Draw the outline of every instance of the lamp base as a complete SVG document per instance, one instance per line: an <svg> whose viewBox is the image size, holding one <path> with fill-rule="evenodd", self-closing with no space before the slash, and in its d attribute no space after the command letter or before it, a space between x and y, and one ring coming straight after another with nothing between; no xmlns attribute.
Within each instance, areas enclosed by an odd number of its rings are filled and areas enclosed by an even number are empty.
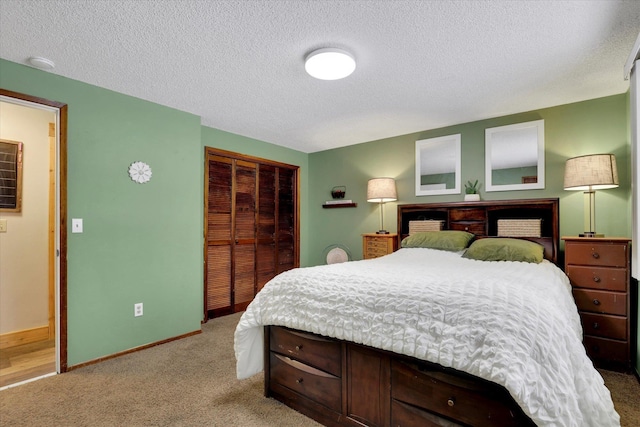
<svg viewBox="0 0 640 427"><path fill-rule="evenodd" d="M390 234L389 231L385 230L380 230L375 233L377 234Z"/></svg>
<svg viewBox="0 0 640 427"><path fill-rule="evenodd" d="M599 238L604 237L604 234L600 233L592 232L585 232L579 234L579 237L596 238Z"/></svg>

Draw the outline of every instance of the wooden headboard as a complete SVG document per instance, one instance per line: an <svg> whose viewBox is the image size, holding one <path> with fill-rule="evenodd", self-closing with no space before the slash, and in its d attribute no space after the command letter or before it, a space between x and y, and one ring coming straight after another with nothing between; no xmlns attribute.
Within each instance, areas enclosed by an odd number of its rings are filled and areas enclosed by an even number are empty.
<svg viewBox="0 0 640 427"><path fill-rule="evenodd" d="M409 235L409 221L422 220L435 220L442 221L444 230L464 230L475 234L477 238L498 236L498 219L541 219L541 237L517 237L524 239L534 241L544 246L544 257L558 265L559 258L559 199L555 198L547 199L527 199L492 201L431 203L425 204L398 204L397 227L399 246L401 240Z"/></svg>

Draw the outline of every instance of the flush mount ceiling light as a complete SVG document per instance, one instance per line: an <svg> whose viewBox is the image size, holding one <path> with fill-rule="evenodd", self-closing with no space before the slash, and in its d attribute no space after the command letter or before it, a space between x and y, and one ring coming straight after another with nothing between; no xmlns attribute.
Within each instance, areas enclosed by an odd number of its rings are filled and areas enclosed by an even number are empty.
<svg viewBox="0 0 640 427"><path fill-rule="evenodd" d="M344 78L352 74L356 67L355 59L351 54L343 50L334 48L325 48L312 51L305 59L305 70L313 77L323 80L335 80Z"/></svg>
<svg viewBox="0 0 640 427"><path fill-rule="evenodd" d="M50 70L54 68L55 66L54 62L46 58L40 57L30 57L29 59L28 57L28 62L31 66L44 70Z"/></svg>

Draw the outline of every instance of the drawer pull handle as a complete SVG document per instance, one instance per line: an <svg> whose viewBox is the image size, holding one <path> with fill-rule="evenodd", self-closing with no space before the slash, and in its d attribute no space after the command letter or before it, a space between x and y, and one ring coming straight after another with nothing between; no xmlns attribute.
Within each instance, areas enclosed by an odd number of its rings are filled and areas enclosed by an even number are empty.
<svg viewBox="0 0 640 427"><path fill-rule="evenodd" d="M455 404L455 398L451 397L453 398L448 399L447 403L449 407L453 407Z"/></svg>
<svg viewBox="0 0 640 427"><path fill-rule="evenodd" d="M469 226L465 227L465 231L469 231L469 227L467 227ZM450 406L452 406L451 404Z"/></svg>
<svg viewBox="0 0 640 427"><path fill-rule="evenodd" d="M593 280L595 283L599 283L601 281L600 277L596 276L595 277L594 275Z"/></svg>
<svg viewBox="0 0 640 427"><path fill-rule="evenodd" d="M301 384L303 382L303 378L298 378L300 379L296 379L296 383L299 384Z"/></svg>
<svg viewBox="0 0 640 427"><path fill-rule="evenodd" d="M601 256L596 252L593 252L592 254L593 258L597 259Z"/></svg>
<svg viewBox="0 0 640 427"><path fill-rule="evenodd" d="M600 305L600 301L598 299L594 299L593 302L594 305L598 306Z"/></svg>
<svg viewBox="0 0 640 427"><path fill-rule="evenodd" d="M593 329L599 329L599 324L598 322L594 322L593 325Z"/></svg>
<svg viewBox="0 0 640 427"><path fill-rule="evenodd" d="M295 347L296 351L300 351L303 347L303 345L296 345Z"/></svg>

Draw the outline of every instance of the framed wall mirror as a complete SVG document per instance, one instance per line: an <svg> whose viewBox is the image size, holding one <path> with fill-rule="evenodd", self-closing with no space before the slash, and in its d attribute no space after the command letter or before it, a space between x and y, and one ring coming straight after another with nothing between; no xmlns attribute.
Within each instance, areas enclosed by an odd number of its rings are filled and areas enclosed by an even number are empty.
<svg viewBox="0 0 640 427"><path fill-rule="evenodd" d="M539 120L485 129L485 185L486 191L502 191L540 189L545 189L545 181L544 120Z"/></svg>
<svg viewBox="0 0 640 427"><path fill-rule="evenodd" d="M433 138L416 141L415 162L415 196L453 194L459 194L461 186L461 134Z"/></svg>

